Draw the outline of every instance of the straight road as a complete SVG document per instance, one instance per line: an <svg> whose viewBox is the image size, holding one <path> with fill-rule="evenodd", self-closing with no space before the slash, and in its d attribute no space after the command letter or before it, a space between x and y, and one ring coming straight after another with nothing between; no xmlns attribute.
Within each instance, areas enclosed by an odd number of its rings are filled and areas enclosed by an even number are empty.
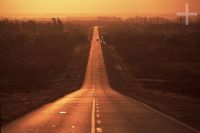
<svg viewBox="0 0 200 133"><path fill-rule="evenodd" d="M117 92L110 87L108 79L100 43L97 39L99 40L99 34L98 27L94 27L93 36L84 83L82 87L78 90L61 98L56 101L52 103L47 104L40 108L14 121L1 129L1 133L194 133L199 132L184 124L169 117L153 109L142 103L124 95Z"/></svg>

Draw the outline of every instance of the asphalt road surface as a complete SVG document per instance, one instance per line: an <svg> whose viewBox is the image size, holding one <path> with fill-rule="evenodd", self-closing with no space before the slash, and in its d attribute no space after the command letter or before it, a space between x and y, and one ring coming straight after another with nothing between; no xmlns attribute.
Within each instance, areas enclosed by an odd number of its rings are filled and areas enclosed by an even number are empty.
<svg viewBox="0 0 200 133"><path fill-rule="evenodd" d="M138 101L117 92L111 88L109 84L106 70L102 52L101 45L99 41L99 36L98 27L94 27L93 36L90 52L85 79L82 87L77 91L67 95L59 99L54 102L47 104L28 114L12 122L1 129L1 133L192 133L199 132L190 127L161 113L142 103Z"/></svg>

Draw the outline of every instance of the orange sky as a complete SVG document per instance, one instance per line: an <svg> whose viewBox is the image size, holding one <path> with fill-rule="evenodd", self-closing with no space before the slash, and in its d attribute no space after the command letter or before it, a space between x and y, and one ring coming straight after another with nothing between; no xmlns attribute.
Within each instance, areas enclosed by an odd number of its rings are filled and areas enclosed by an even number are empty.
<svg viewBox="0 0 200 133"><path fill-rule="evenodd" d="M120 14L127 13L173 13L185 11L184 10L185 3L189 3L189 10L193 12L200 12L200 0L0 0L0 15L11 14L23 13L30 14L28 13L39 14L52 13L81 14L87 13L92 14L109 14L122 13Z"/></svg>

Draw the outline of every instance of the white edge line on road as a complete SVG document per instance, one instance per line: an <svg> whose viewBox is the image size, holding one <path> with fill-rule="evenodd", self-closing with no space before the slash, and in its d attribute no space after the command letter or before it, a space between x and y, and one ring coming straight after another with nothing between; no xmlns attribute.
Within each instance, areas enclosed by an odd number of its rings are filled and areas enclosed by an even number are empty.
<svg viewBox="0 0 200 133"><path fill-rule="evenodd" d="M91 126L91 133L95 133L95 99L93 97L93 104L92 109L92 113Z"/></svg>
<svg viewBox="0 0 200 133"><path fill-rule="evenodd" d="M200 131L199 130L192 127L183 122L176 119L172 117L157 110L151 107L150 106L143 103L141 104L143 104L148 108L156 112L169 119L176 122L177 123L188 128L189 129L197 133L200 133Z"/></svg>
<svg viewBox="0 0 200 133"><path fill-rule="evenodd" d="M194 128L189 125L188 125L185 123L170 116L166 114L159 111L160 110L155 109L152 107L146 104L141 101L138 100L134 98L132 98L128 96L127 97L129 98L133 100L133 99L137 101L146 107L155 112L156 112L164 117L169 119L183 126L184 126L189 129L193 131L193 132L200 133L200 131L199 130ZM97 28L98 30L98 27L94 27ZM98 112L100 111L98 110L97 110ZM104 62L104 57L103 60ZM105 70L106 72L106 69Z"/></svg>
<svg viewBox="0 0 200 133"><path fill-rule="evenodd" d="M134 99L135 100L146 107L155 112L158 113L163 116L183 126L184 126L189 129L197 133L200 133L200 131L199 130L192 127L183 122L172 117L166 114L159 111L160 110L155 109L152 107L146 104L141 101L138 100L134 98L129 97L130 99Z"/></svg>

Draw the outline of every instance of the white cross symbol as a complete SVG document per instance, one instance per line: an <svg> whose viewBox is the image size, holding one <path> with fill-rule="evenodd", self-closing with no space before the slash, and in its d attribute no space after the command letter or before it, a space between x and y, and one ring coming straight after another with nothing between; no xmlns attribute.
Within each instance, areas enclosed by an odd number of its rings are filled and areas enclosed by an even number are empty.
<svg viewBox="0 0 200 133"><path fill-rule="evenodd" d="M186 5L185 9L186 7L185 11L186 9L185 13L177 13L177 16L185 16L185 24L188 25L189 23L189 16L197 16L199 14L195 13L189 13L188 3L186 3L185 7Z"/></svg>

